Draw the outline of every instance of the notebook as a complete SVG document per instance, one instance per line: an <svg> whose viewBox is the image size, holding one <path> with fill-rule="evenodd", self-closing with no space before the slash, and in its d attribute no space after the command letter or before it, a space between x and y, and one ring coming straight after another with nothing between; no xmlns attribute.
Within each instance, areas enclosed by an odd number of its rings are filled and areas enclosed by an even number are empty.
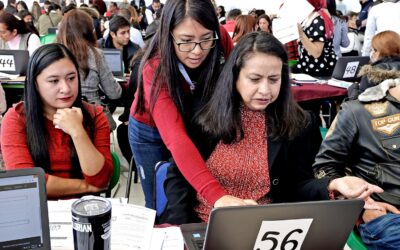
<svg viewBox="0 0 400 250"><path fill-rule="evenodd" d="M45 179L43 169L36 167L32 168L6 171L0 170L0 249L11 249L16 250L29 249L50 250L50 240L46 190L45 189Z"/></svg>
<svg viewBox="0 0 400 250"><path fill-rule="evenodd" d="M332 78L336 80L340 80L350 82L359 82L360 78L360 77L357 76L359 71L361 67L369 63L370 59L369 57L365 56L347 56L345 57L340 57L337 61L334 70L332 74Z"/></svg>
<svg viewBox="0 0 400 250"><path fill-rule="evenodd" d="M214 208L211 213L208 226L204 223L186 224L181 225L181 231L188 250L201 249L237 250L248 249L322 249L326 250L333 249L343 249L356 221L364 206L364 200L337 200L333 201L322 201L295 203L285 203L254 206L245 206Z"/></svg>
<svg viewBox="0 0 400 250"><path fill-rule="evenodd" d="M123 80L124 75L123 64L122 55L122 51L118 49L103 49L103 51L105 58L106 62L112 73L116 78L122 78Z"/></svg>

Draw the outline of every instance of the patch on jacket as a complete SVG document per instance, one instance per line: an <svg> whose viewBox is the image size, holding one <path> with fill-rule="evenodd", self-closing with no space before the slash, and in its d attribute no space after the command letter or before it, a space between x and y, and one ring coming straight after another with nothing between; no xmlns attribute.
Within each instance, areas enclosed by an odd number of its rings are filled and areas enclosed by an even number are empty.
<svg viewBox="0 0 400 250"><path fill-rule="evenodd" d="M400 126L400 114L396 114L394 115L393 115L381 118L371 120L372 125L373 129L374 130L388 135L392 135Z"/></svg>
<svg viewBox="0 0 400 250"><path fill-rule="evenodd" d="M389 102L387 101L383 102L375 102L367 104L364 105L364 107L372 116L376 117L384 115L387 111L388 105L389 107Z"/></svg>

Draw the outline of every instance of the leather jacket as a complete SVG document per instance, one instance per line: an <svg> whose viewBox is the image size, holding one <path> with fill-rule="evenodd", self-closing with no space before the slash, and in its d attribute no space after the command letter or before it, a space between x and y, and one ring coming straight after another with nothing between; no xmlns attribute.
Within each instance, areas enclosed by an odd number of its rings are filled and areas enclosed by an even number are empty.
<svg viewBox="0 0 400 250"><path fill-rule="evenodd" d="M326 176L331 177L341 177L349 173L381 187L385 192L381 194L373 194L372 196L375 200L387 202L398 207L400 206L400 102L388 93L381 100L377 101L362 102L358 100L349 101L342 104L342 109L338 114L322 144L313 166L316 177L321 178Z"/></svg>

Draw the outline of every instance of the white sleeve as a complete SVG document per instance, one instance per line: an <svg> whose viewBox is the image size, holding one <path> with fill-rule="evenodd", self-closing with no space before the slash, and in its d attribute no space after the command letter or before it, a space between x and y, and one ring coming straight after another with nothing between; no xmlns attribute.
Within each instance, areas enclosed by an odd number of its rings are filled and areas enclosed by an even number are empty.
<svg viewBox="0 0 400 250"><path fill-rule="evenodd" d="M370 56L371 44L372 39L375 34L377 30L376 21L375 8L371 8L368 17L366 27L362 52L362 56Z"/></svg>
<svg viewBox="0 0 400 250"><path fill-rule="evenodd" d="M138 45L142 48L143 48L145 44L144 43L141 33L139 30L132 27L131 26L130 33L130 38L131 42L132 42Z"/></svg>
<svg viewBox="0 0 400 250"><path fill-rule="evenodd" d="M154 21L153 17L153 13L150 11L152 10L146 9L145 13L148 25L149 25Z"/></svg>
<svg viewBox="0 0 400 250"><path fill-rule="evenodd" d="M28 50L30 55L32 55L35 50L41 46L40 40L38 36L37 35L32 33L29 38L28 43Z"/></svg>

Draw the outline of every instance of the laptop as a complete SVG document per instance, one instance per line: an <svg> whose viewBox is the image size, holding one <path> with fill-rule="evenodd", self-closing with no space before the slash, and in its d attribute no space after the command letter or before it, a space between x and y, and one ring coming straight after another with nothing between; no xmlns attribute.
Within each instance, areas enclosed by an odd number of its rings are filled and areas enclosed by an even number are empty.
<svg viewBox="0 0 400 250"><path fill-rule="evenodd" d="M50 250L50 241L49 224L47 204L47 196L45 188L45 179L43 169L34 166L34 168L4 171L6 170L0 170L0 249L26 250L27 249Z"/></svg>
<svg viewBox="0 0 400 250"><path fill-rule="evenodd" d="M256 249L322 249L326 250L333 249L343 249L350 234L364 206L364 200L336 200L332 201L322 201L295 203L285 203L254 206L245 206L214 208L210 215L208 226L204 223L186 224L181 225L181 231L188 250L207 249L229 250Z"/></svg>
<svg viewBox="0 0 400 250"><path fill-rule="evenodd" d="M359 82L360 78L359 76L358 78L358 73L361 67L369 63L370 59L368 56L347 56L345 57L340 57L337 61L334 70L332 74L332 78L338 80L350 82Z"/></svg>
<svg viewBox="0 0 400 250"><path fill-rule="evenodd" d="M48 34L57 34L58 32L58 28L56 27L49 27L48 30Z"/></svg>
<svg viewBox="0 0 400 250"><path fill-rule="evenodd" d="M27 67L29 59L29 51L27 50L0 50L0 72L12 75L17 75L24 76L26 75Z"/></svg>
<svg viewBox="0 0 400 250"><path fill-rule="evenodd" d="M103 51L105 58L106 62L112 73L115 78L119 78L123 80L124 76L123 61L122 55L122 51L118 49L103 49Z"/></svg>

